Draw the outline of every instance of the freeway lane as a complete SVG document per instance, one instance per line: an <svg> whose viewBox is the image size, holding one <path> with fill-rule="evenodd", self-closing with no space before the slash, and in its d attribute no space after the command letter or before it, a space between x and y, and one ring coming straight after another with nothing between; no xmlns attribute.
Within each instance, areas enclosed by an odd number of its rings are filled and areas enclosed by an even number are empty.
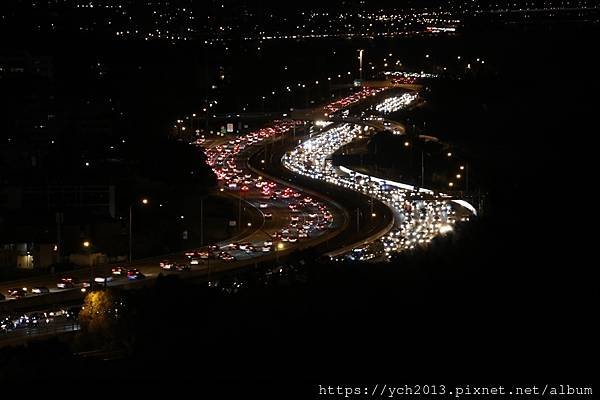
<svg viewBox="0 0 600 400"><path fill-rule="evenodd" d="M242 226L240 236L217 244L219 250L210 252L216 259L203 261L191 266L188 272L163 271L159 265L160 261L168 257L173 263L186 263L190 260L183 254L171 255L138 260L130 266L138 269L146 278L140 282L130 282L123 276L111 276L112 265L94 267L72 272L70 276L80 282L85 280L93 282L96 277L112 277L103 284L107 286L133 287L148 284L161 273L170 274L181 274L186 277L206 279L213 274L240 268L262 261L271 261L289 254L294 250L314 247L317 252L326 252L353 245L384 234L395 220L392 211L377 198L331 184L315 183L313 180L293 174L277 163L291 145L280 139L298 123L289 121L274 121L272 125L243 136L212 142L206 149L207 161L218 176L220 193L238 198L241 210L243 204L248 215L248 226ZM46 276L34 279L0 284L0 292L5 293L11 288L49 287L51 293L0 302L0 310L9 311L73 300L82 299L85 293L80 283L69 289L56 289L56 280L62 276ZM381 92L381 90L365 89L347 98L338 100L323 108L329 112L333 113ZM257 156L266 149L265 143L271 143L275 164L262 163ZM302 189L305 185L314 189L309 191Z"/></svg>
<svg viewBox="0 0 600 400"><path fill-rule="evenodd" d="M83 282L93 282L96 277L111 277L110 281L105 282L106 286L132 287L149 284L160 274L179 274L191 278L207 278L209 275L240 268L262 261L271 261L287 255L297 249L303 249L327 240L344 225L344 215L322 198L270 182L248 170L246 161L253 153L261 150L262 141L277 135L281 136L291 128L290 124L276 121L274 127L270 127L226 143L213 143L207 150L208 159L219 178L219 195L232 196L239 200L241 210L245 209L247 217L245 225L240 226L241 232L237 237L218 243L219 250L212 254L217 258L200 262L196 265L190 265L190 272L177 272L163 271L158 263L166 258L175 263L188 263L188 258L182 253L137 260L129 266L138 269L146 278L140 282L130 282L123 276L111 274L114 264L81 269L67 274L42 276L37 278L1 283L0 292L6 295L11 288L47 287L51 293L36 295L29 294L24 298L0 301L0 311L9 312L84 298ZM66 275L78 282L71 288L60 289L56 287L57 281ZM252 251L240 249L240 243L254 247ZM234 257L229 262L225 257ZM264 218L269 213L271 218Z"/></svg>
<svg viewBox="0 0 600 400"><path fill-rule="evenodd" d="M444 194L421 188L417 188L397 182L381 179L365 174L358 173L342 166L335 166L332 162L332 155L341 148L372 131L369 127L348 123L331 126L320 134L306 140L283 156L282 164L292 171L319 181L327 182L359 192L382 201L395 213L395 225L389 233L382 231L381 238L373 237L372 243L361 249L352 250L347 258L364 260L385 258L390 258L393 253L425 245L435 237L453 230L453 225L458 221L468 221L472 208L462 206L460 202L452 202Z"/></svg>
<svg viewBox="0 0 600 400"><path fill-rule="evenodd" d="M373 205L371 209L371 198L361 193L334 185L326 182L319 182L294 173L283 167L280 161L283 155L289 150L293 148L296 142L287 141L278 144L272 150L273 154L272 163L261 164L264 153L256 153L248 160L249 164L253 169L291 184L306 188L312 191L320 193L328 199L336 202L342 209L349 210L347 218L347 226L330 239L315 247L315 251L319 253L326 253L340 248L351 247L362 244L365 240L375 235L381 235L388 231L394 219L390 208L377 199L373 199ZM375 217L371 216L374 212Z"/></svg>

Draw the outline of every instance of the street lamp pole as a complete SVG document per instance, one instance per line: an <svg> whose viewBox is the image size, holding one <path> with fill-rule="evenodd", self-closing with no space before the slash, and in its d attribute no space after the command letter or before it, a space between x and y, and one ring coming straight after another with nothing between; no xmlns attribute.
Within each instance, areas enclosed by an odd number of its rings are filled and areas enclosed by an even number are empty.
<svg viewBox="0 0 600 400"><path fill-rule="evenodd" d="M363 76L363 54L364 50L363 49L359 49L359 78L362 82Z"/></svg>
<svg viewBox="0 0 600 400"><path fill-rule="evenodd" d="M133 237L132 234L132 211L134 203L129 204L129 264L133 263L132 262ZM141 200L142 205L147 205L149 200L145 198Z"/></svg>

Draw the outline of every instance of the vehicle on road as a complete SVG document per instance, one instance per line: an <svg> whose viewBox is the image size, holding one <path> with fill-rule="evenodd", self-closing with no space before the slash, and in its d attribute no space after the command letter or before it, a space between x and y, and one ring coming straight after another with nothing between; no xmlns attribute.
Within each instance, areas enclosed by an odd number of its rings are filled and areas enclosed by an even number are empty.
<svg viewBox="0 0 600 400"><path fill-rule="evenodd" d="M26 288L11 288L7 291L9 295L10 296L14 298L21 298L26 296L27 295L27 291Z"/></svg>
<svg viewBox="0 0 600 400"><path fill-rule="evenodd" d="M112 269L112 274L115 275L121 276L125 276L127 272L127 268L123 266L118 266L113 268Z"/></svg>
<svg viewBox="0 0 600 400"><path fill-rule="evenodd" d="M49 289L47 287L39 286L37 287L33 287L31 290L32 293L35 294L40 294L49 293Z"/></svg>
<svg viewBox="0 0 600 400"><path fill-rule="evenodd" d="M174 265L172 270L178 272L189 271L191 270L191 266L189 264L179 263L174 264Z"/></svg>
<svg viewBox="0 0 600 400"><path fill-rule="evenodd" d="M68 288L73 288L77 282L78 281L74 278L70 277L62 277L57 283L57 288L65 289Z"/></svg>
<svg viewBox="0 0 600 400"><path fill-rule="evenodd" d="M114 277L110 276L98 276L94 278L94 282L99 283L107 283L112 281Z"/></svg>
<svg viewBox="0 0 600 400"><path fill-rule="evenodd" d="M140 280L145 278L145 275L137 269L135 268L131 269L130 268L127 272L127 279L130 280Z"/></svg>

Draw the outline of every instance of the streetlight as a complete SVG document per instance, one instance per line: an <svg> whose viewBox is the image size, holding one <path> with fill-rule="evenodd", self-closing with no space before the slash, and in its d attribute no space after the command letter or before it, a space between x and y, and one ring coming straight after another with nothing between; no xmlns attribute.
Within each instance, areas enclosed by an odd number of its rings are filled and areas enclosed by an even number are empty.
<svg viewBox="0 0 600 400"><path fill-rule="evenodd" d="M89 257L91 244L89 240L85 240L82 244L85 250L85 253L88 257L88 261L90 261L90 282L90 286L91 290L93 290L94 280L93 266L93 262L91 262ZM83 289L82 292L84 292Z"/></svg>
<svg viewBox="0 0 600 400"><path fill-rule="evenodd" d="M362 81L363 60L363 55L364 49L360 49L358 50L359 54L359 79Z"/></svg>
<svg viewBox="0 0 600 400"><path fill-rule="evenodd" d="M275 254L276 252L276 262L278 266L279 264L279 252L283 250L284 248L284 244L281 242L279 242L276 247Z"/></svg>
<svg viewBox="0 0 600 400"><path fill-rule="evenodd" d="M132 262L133 237L132 234L132 211L134 203L133 203L129 205L129 264L133 263ZM143 198L141 201L141 205L145 205L149 204L149 200L147 198Z"/></svg>

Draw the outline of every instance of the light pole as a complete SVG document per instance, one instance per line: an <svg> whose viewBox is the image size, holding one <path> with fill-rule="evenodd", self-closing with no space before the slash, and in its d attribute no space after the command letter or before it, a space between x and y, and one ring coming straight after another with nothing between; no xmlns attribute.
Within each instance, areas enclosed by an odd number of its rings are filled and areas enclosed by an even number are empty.
<svg viewBox="0 0 600 400"><path fill-rule="evenodd" d="M275 254L276 252L276 264L279 265L279 252L284 249L284 244L281 242L279 242L276 247Z"/></svg>
<svg viewBox="0 0 600 400"><path fill-rule="evenodd" d="M91 245L90 241L86 240L82 243L83 248L85 249L85 253L88 257L88 261L90 261L90 247ZM93 264L94 263L90 262L90 288L93 292L94 279L93 268Z"/></svg>
<svg viewBox="0 0 600 400"><path fill-rule="evenodd" d="M133 263L132 262L133 237L132 232L132 213L133 205L136 203L132 203L129 207L129 264ZM141 204L146 205L150 202L149 201L146 197L141 200Z"/></svg>
<svg viewBox="0 0 600 400"><path fill-rule="evenodd" d="M363 77L363 55L364 49L360 49L358 50L359 54L359 80L362 81Z"/></svg>

